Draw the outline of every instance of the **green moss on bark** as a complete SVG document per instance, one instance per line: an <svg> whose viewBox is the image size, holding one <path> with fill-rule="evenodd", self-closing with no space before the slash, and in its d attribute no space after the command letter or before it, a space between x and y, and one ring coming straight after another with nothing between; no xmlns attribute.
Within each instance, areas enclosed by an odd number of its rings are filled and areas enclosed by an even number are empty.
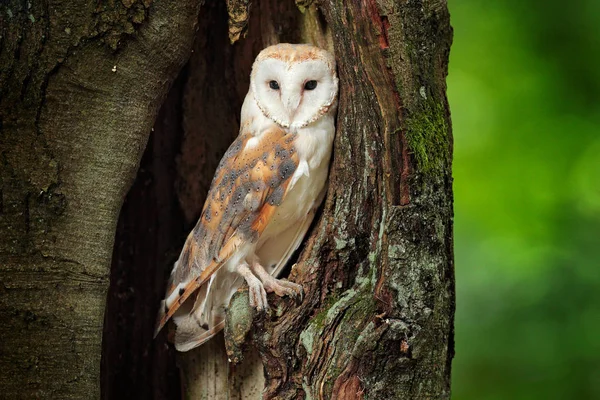
<svg viewBox="0 0 600 400"><path fill-rule="evenodd" d="M444 106L439 103L427 102L423 111L408 118L406 122L406 137L410 150L413 155L419 170L427 174L435 174L444 170L448 164L449 159L448 132Z"/></svg>

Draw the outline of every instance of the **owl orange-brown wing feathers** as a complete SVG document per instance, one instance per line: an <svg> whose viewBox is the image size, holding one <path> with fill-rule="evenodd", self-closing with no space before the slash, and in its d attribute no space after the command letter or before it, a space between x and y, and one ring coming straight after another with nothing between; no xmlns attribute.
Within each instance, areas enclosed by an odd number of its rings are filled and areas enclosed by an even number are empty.
<svg viewBox="0 0 600 400"><path fill-rule="evenodd" d="M160 310L155 335L160 330L186 300L213 276L218 270L235 252L237 248L245 243L255 243L269 223L288 191L291 179L298 166L298 157L294 147L295 134L286 133L282 128L274 127L256 137L249 133L242 132L226 152L217 169L200 218L193 231L189 234L179 259L174 268L166 297Z"/></svg>

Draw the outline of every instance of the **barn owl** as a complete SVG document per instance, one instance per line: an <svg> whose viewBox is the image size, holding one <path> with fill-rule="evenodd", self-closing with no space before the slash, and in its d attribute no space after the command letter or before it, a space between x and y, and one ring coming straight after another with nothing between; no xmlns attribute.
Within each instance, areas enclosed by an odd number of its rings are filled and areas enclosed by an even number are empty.
<svg viewBox="0 0 600 400"><path fill-rule="evenodd" d="M187 351L204 343L224 327L225 311L233 294L245 280L249 288L249 304L259 310L268 309L267 292L296 297L302 295L302 286L289 281L277 279L285 264L302 241L325 194L334 133L334 118L337 105L338 82L334 57L324 50L310 45L277 44L261 51L253 64L249 90L242 105L240 133L223 157L217 169L199 220L187 239L171 274L165 299L161 303L155 336L172 316L176 325L175 346L178 351Z"/></svg>

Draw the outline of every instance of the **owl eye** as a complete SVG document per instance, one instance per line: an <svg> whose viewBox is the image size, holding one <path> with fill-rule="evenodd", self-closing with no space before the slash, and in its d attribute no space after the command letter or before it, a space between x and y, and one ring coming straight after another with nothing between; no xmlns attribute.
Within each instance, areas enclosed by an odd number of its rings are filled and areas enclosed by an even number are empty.
<svg viewBox="0 0 600 400"><path fill-rule="evenodd" d="M305 83L304 88L306 90L314 90L317 86L317 81L315 80L310 80Z"/></svg>
<svg viewBox="0 0 600 400"><path fill-rule="evenodd" d="M280 87L279 86L278 82L274 80L271 80L269 83L269 87L274 90L279 90Z"/></svg>

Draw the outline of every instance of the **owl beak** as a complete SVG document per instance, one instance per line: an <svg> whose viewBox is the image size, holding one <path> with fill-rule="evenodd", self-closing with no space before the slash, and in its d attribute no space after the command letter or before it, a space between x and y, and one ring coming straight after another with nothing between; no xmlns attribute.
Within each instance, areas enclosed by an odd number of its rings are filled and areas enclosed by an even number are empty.
<svg viewBox="0 0 600 400"><path fill-rule="evenodd" d="M288 114L290 121L292 121L294 117L300 103L300 97L299 95L294 93L289 93L291 94L284 94L283 103L286 110Z"/></svg>

